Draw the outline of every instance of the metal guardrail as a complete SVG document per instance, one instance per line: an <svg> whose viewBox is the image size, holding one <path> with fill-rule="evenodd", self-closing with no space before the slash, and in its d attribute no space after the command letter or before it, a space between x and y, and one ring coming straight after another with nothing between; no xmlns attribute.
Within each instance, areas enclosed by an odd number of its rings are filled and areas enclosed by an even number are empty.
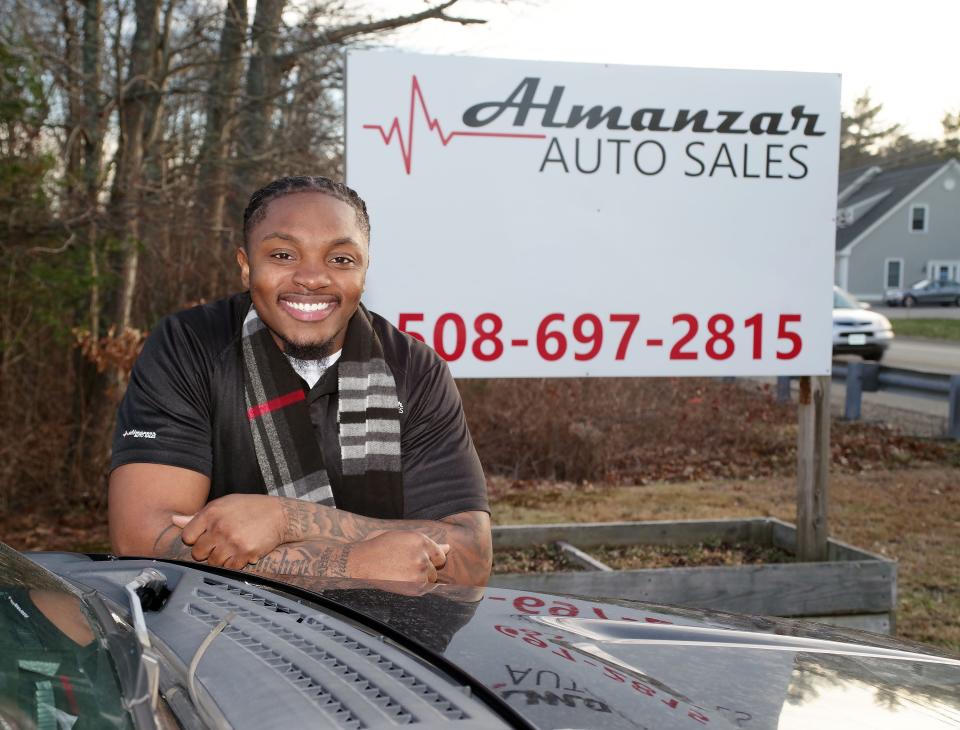
<svg viewBox="0 0 960 730"><path fill-rule="evenodd" d="M846 391L844 410L844 420L859 420L861 416L862 393L867 392L885 391L948 401L947 436L955 440L960 440L960 374L950 374L934 373L884 366L874 363L833 361L832 379L845 381ZM777 383L777 398L782 401L790 399L790 377L779 377Z"/></svg>

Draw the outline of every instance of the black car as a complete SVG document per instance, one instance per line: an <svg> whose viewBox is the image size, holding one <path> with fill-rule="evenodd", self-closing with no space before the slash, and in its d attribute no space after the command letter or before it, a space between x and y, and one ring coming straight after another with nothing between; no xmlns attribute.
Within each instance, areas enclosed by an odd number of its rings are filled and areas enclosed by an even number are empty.
<svg viewBox="0 0 960 730"><path fill-rule="evenodd" d="M960 659L886 637L792 621L773 620L615 600L600 601L491 588L431 587L323 580L283 582L190 564L61 553L18 554L0 543L0 658L0 728L180 727L187 728L386 728L409 724L424 728L817 728L881 728L960 727Z"/></svg>

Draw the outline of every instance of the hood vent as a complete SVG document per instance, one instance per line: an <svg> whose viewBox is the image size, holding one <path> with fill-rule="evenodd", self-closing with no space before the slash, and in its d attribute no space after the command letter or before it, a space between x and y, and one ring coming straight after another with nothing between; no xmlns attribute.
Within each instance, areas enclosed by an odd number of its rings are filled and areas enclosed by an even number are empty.
<svg viewBox="0 0 960 730"><path fill-rule="evenodd" d="M422 722L469 720L467 712L418 676L360 638L336 627L334 621L327 622L313 615L302 614L281 604L234 585L205 578L187 607L188 613L213 628L229 610L238 617L223 631L224 635L257 656L281 674L305 696L327 714L338 726L361 729L367 726L349 706L348 695L357 696L346 688L358 692L393 724L400 725ZM414 710L425 705L438 714Z"/></svg>
<svg viewBox="0 0 960 730"><path fill-rule="evenodd" d="M335 696L314 677L296 663L271 648L249 634L231 624L224 629L223 634L229 637L265 662L278 673L285 674L289 682L331 717L338 726L358 730L366 726L340 703ZM188 608L188 613L199 619L212 628L220 622L219 617L191 604ZM364 682L360 674L344 672L344 664L334 668L346 681ZM368 683L364 689L372 689L375 693L372 702L384 697L390 705L390 699ZM398 724L410 723L410 716L399 705L393 704L406 716L405 723L401 720Z"/></svg>

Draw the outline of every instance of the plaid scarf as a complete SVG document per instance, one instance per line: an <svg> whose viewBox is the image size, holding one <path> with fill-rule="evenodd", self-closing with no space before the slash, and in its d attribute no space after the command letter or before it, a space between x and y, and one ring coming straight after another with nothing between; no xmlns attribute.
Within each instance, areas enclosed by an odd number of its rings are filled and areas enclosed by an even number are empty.
<svg viewBox="0 0 960 730"><path fill-rule="evenodd" d="M268 494L299 499L335 506L333 493L311 420L302 382L251 304L242 327L245 402L257 458ZM370 490L374 493L401 488L400 430L396 384L392 373L384 359L382 344L373 329L370 313L361 304L348 325L343 351L338 363L338 418L344 490Z"/></svg>

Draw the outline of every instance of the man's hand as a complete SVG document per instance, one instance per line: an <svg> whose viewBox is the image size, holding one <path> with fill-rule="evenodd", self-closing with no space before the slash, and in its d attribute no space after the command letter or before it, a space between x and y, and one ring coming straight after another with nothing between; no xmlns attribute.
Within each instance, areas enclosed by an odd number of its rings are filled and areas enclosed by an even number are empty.
<svg viewBox="0 0 960 730"><path fill-rule="evenodd" d="M285 542L286 520L279 500L273 496L248 494L234 494L218 498L208 503L194 515L172 515L173 524L183 529L181 539L184 544L192 546L191 555L194 560L203 561L210 565L239 569L256 562Z"/></svg>
<svg viewBox="0 0 960 730"><path fill-rule="evenodd" d="M450 545L437 543L421 533L408 531L389 531L354 545L347 568L348 576L354 578L367 578L418 583L436 583L438 576L438 570L444 567Z"/></svg>

